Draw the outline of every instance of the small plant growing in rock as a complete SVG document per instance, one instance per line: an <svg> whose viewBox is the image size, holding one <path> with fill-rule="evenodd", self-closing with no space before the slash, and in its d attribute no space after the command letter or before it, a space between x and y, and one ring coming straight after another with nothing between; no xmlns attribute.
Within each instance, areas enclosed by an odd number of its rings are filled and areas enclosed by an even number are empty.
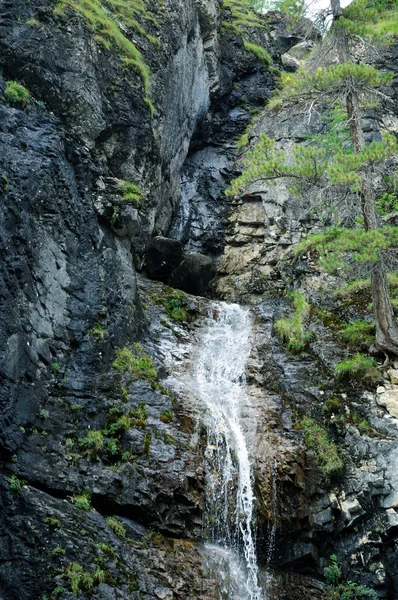
<svg viewBox="0 0 398 600"><path fill-rule="evenodd" d="M16 475L12 475L10 481L10 489L15 493L20 493L25 485L26 485L26 481L22 479L19 479Z"/></svg>
<svg viewBox="0 0 398 600"><path fill-rule="evenodd" d="M124 526L123 525L117 518L113 517L108 517L107 520L109 526L112 530L120 539L124 539L126 535L126 531Z"/></svg>
<svg viewBox="0 0 398 600"><path fill-rule="evenodd" d="M378 600L378 595L375 590L359 584L349 581L343 582L341 581L342 573L337 561L336 555L331 555L329 565L325 568L324 573L327 585L331 586L332 592L331 598L334 600L361 600L368 598L375 600Z"/></svg>
<svg viewBox="0 0 398 600"><path fill-rule="evenodd" d="M336 364L334 371L335 377L338 379L348 378L352 380L359 380L364 378L377 379L379 376L376 366L377 364L375 359L360 353L356 353L355 355Z"/></svg>
<svg viewBox="0 0 398 600"><path fill-rule="evenodd" d="M343 467L343 462L336 444L330 440L326 431L320 424L310 417L304 417L297 425L304 430L304 440L307 448L312 450L316 459L319 463L323 472L330 475L341 471Z"/></svg>
<svg viewBox="0 0 398 600"><path fill-rule="evenodd" d="M107 335L107 331L105 327L98 323L95 323L91 329L90 328L89 334L94 337L99 341L104 341Z"/></svg>
<svg viewBox="0 0 398 600"><path fill-rule="evenodd" d="M292 301L295 311L293 316L279 319L275 322L275 328L282 341L291 352L299 353L303 351L307 343L312 338L312 332L305 332L304 321L309 314L310 307L303 294L298 291L293 291L288 296L291 301Z"/></svg>
<svg viewBox="0 0 398 600"><path fill-rule="evenodd" d="M92 594L95 587L99 585L105 581L105 572L99 567L93 572L84 571L84 569L80 564L75 562L68 565L63 572L63 577L68 580L68 584L72 592L75 596L79 596L79 590L87 594Z"/></svg>
<svg viewBox="0 0 398 600"><path fill-rule="evenodd" d="M125 181L122 186L122 191L121 200L126 203L131 203L134 207L139 208L141 204L141 200L143 195L142 191L135 183Z"/></svg>
<svg viewBox="0 0 398 600"><path fill-rule="evenodd" d="M53 530L61 528L61 521L57 518L51 515L49 515L44 519L44 523L51 529L49 530Z"/></svg>
<svg viewBox="0 0 398 600"><path fill-rule="evenodd" d="M92 507L91 506L91 495L87 492L85 492L80 495L77 495L73 496L72 500L76 507L82 510L86 511L90 511Z"/></svg>
<svg viewBox="0 0 398 600"><path fill-rule="evenodd" d="M88 454L93 457L96 456L102 452L104 448L104 436L102 431L96 430L90 430L85 437L79 439L79 443L82 448L87 451Z"/></svg>
<svg viewBox="0 0 398 600"><path fill-rule="evenodd" d="M134 374L137 378L146 380L152 383L158 382L158 375L152 361L151 357L145 354L143 347L139 344L134 344L133 350L126 347L119 349L112 364L113 368L119 371Z"/></svg>
<svg viewBox="0 0 398 600"><path fill-rule="evenodd" d="M340 330L340 338L352 348L363 348L367 349L374 341L374 325L368 321L357 319L346 325Z"/></svg>
<svg viewBox="0 0 398 600"><path fill-rule="evenodd" d="M171 410L164 410L160 418L160 420L164 423L168 423L172 420L174 416Z"/></svg>
<svg viewBox="0 0 398 600"><path fill-rule="evenodd" d="M148 416L147 409L146 411L145 403L141 402L140 401L137 408L133 409L129 412L129 416L132 418L134 426L139 427L145 427L146 425L146 420Z"/></svg>
<svg viewBox="0 0 398 600"><path fill-rule="evenodd" d="M5 100L11 104L20 106L25 107L29 103L31 96L29 91L21 84L15 81L7 81L3 96Z"/></svg>
<svg viewBox="0 0 398 600"><path fill-rule="evenodd" d="M147 458L149 458L150 452L150 448L152 436L148 433L146 433L144 437L144 442L143 446L144 454L145 454Z"/></svg>
<svg viewBox="0 0 398 600"><path fill-rule="evenodd" d="M60 371L61 367L60 363L57 361L56 361L52 363L51 368L52 372L54 373L58 373Z"/></svg>

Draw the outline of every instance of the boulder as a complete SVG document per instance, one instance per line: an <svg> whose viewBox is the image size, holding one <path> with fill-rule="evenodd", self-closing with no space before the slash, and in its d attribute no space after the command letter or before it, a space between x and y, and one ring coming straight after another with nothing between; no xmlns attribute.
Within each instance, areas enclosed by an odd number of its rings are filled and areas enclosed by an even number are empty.
<svg viewBox="0 0 398 600"><path fill-rule="evenodd" d="M160 236L156 236L150 240L145 253L145 264L150 278L165 282L170 276L175 269L179 266L183 259L183 250L182 243L177 240Z"/></svg>
<svg viewBox="0 0 398 600"><path fill-rule="evenodd" d="M209 284L215 275L216 269L214 261L210 258L204 255L198 254L189 254L177 268L173 273L169 282L171 286L185 291L194 295L205 295Z"/></svg>

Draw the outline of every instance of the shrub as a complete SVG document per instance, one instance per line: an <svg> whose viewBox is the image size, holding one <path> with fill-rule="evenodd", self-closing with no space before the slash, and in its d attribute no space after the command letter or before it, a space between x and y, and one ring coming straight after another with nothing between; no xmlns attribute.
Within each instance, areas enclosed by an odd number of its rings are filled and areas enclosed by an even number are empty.
<svg viewBox="0 0 398 600"><path fill-rule="evenodd" d="M319 463L323 472L327 474L333 474L341 471L343 467L343 462L336 444L330 440L326 431L320 424L310 417L305 417L298 424L304 431L304 440L307 448L312 450L316 459Z"/></svg>
<svg viewBox="0 0 398 600"><path fill-rule="evenodd" d="M120 539L124 539L126 535L126 531L124 526L123 525L117 518L113 517L107 517L107 522L109 526L112 530Z"/></svg>
<svg viewBox="0 0 398 600"><path fill-rule="evenodd" d="M378 376L378 372L376 368L377 363L373 358L364 355L360 353L356 353L353 357L344 360L336 364L334 372L337 379L342 379L347 377L353 380L358 380L362 378L373 378Z"/></svg>
<svg viewBox="0 0 398 600"><path fill-rule="evenodd" d="M21 84L15 81L7 81L3 96L8 103L15 105L19 105L23 107L27 105L30 100L31 96L29 91Z"/></svg>

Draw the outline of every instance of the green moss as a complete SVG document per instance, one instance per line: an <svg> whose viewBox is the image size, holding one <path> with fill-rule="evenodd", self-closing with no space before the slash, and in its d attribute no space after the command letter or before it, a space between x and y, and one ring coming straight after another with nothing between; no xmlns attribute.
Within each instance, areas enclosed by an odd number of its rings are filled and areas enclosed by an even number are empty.
<svg viewBox="0 0 398 600"><path fill-rule="evenodd" d="M263 47L244 40L244 48L254 54L259 61L263 63L266 67L270 67L272 63L272 58L270 55Z"/></svg>
<svg viewBox="0 0 398 600"><path fill-rule="evenodd" d="M316 459L319 463L323 472L327 474L332 474L340 472L343 467L343 462L336 444L329 439L327 432L320 424L310 417L305 417L299 422L298 426L304 430L304 440L307 448L312 450Z"/></svg>
<svg viewBox="0 0 398 600"><path fill-rule="evenodd" d="M340 362L335 366L334 373L337 379L349 378L352 380L359 380L365 378L374 378L378 376L378 372L376 368L377 363L374 359L361 353L357 353L352 357L344 360Z"/></svg>
<svg viewBox="0 0 398 600"><path fill-rule="evenodd" d="M144 353L143 347L139 344L135 344L132 350L126 347L119 349L112 364L113 368L119 371L133 374L140 379L144 379L154 384L158 379L158 375L154 366L151 358Z"/></svg>
<svg viewBox="0 0 398 600"><path fill-rule="evenodd" d="M126 536L126 530L122 523L116 518L114 517L108 517L107 520L108 525L112 530L120 539L124 539Z"/></svg>
<svg viewBox="0 0 398 600"><path fill-rule="evenodd" d="M18 105L24 107L30 102L31 96L30 92L21 84L15 81L7 81L3 96L5 100L9 103L14 105Z"/></svg>
<svg viewBox="0 0 398 600"><path fill-rule="evenodd" d="M148 8L146 0L130 0L126 2L121 0L73 0L64 0L64 2L58 3L53 14L63 16L66 4L81 14L95 34L95 40L108 49L112 47L117 50L124 64L138 73L142 80L147 104L153 113L153 106L150 100L150 82L151 72L134 42L124 32L119 23L147 39L157 47L159 47L159 40L148 33L146 27L150 26L157 26L156 18ZM146 26L141 25L140 21L146 22Z"/></svg>

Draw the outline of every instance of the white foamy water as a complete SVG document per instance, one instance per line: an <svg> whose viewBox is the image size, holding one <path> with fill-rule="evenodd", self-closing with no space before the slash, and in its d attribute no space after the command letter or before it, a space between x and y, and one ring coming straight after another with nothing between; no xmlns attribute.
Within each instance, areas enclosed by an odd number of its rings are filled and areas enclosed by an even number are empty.
<svg viewBox="0 0 398 600"><path fill-rule="evenodd" d="M208 411L205 420L208 431L206 456L208 469L207 478L207 502L205 520L205 533L209 542L208 549L209 556L218 566L221 580L222 598L241 600L264 600L258 585L258 571L255 548L254 499L251 463L242 422L242 409L247 403L245 370L251 347L252 324L249 311L237 305L221 303L214 306L214 317L202 331L197 349L193 359L192 372L193 383L196 394Z"/></svg>

